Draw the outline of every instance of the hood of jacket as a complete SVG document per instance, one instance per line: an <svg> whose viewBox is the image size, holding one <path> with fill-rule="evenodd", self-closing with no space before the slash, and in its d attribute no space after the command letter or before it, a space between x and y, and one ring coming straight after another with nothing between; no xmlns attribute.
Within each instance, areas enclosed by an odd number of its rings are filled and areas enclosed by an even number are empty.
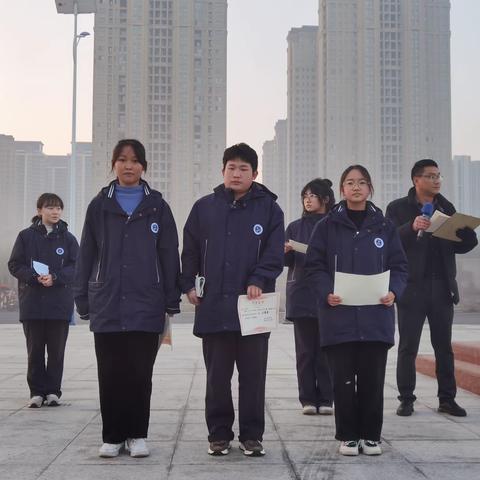
<svg viewBox="0 0 480 480"><path fill-rule="evenodd" d="M265 186L262 184L255 182L253 182L251 187L249 191L242 197L237 200L238 204L245 207L248 202L253 199L260 198L268 196L272 198L273 201L276 201L278 197ZM214 192L215 196L226 199L227 203L232 203L235 201L234 197L234 193L232 189L226 188L224 184L221 184L214 188Z"/></svg>

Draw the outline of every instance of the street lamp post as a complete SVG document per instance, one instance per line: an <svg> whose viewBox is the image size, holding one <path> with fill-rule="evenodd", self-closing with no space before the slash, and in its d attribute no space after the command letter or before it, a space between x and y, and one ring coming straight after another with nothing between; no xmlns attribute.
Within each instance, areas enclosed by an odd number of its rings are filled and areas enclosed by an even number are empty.
<svg viewBox="0 0 480 480"><path fill-rule="evenodd" d="M95 13L96 9L96 4L95 0L55 0L58 13L74 15L73 57L73 77L72 120L71 151L69 183L69 215L70 231L75 234L76 226L76 134L76 117L77 83L77 50L80 40L91 34L87 32L82 32L78 35L77 24L77 20L78 14L85 13Z"/></svg>

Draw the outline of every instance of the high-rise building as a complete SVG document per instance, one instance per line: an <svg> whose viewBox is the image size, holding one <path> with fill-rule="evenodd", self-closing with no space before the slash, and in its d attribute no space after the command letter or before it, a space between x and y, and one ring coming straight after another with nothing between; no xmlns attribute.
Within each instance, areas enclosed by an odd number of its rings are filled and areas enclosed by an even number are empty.
<svg viewBox="0 0 480 480"><path fill-rule="evenodd" d="M453 157L453 166L454 194L454 201L457 211L463 213L480 217L480 161L472 161L470 156L463 155Z"/></svg>
<svg viewBox="0 0 480 480"><path fill-rule="evenodd" d="M432 158L438 162L443 175L451 183L451 111L450 88L450 0L319 0L319 60L318 64L319 80L319 152L322 173L336 182L347 165L361 163L369 169L374 181L376 202L383 207L391 200L405 195L410 185L409 171L414 162L422 158ZM444 190L449 194L450 184Z"/></svg>
<svg viewBox="0 0 480 480"><path fill-rule="evenodd" d="M209 192L217 180L226 139L226 70L227 0L152 0L148 1L114 0L106 1L98 0L95 18L93 132L93 156L95 163L96 189L105 183L109 175L111 150L120 138L137 138L145 144L149 165L146 178L153 186L161 191L172 205L177 220L183 220L195 199Z"/></svg>
<svg viewBox="0 0 480 480"><path fill-rule="evenodd" d="M318 26L304 26L300 28L293 28L287 36L288 48L287 72L288 78L287 85L287 147L288 151L286 219L290 221L300 216L301 211L301 205L299 201L300 191L307 182L320 175L321 171L318 150L318 62Z"/></svg>
<svg viewBox="0 0 480 480"><path fill-rule="evenodd" d="M287 120L283 119L276 122L275 129L275 134L273 140L266 141L263 145L262 164L262 183L274 193L278 196L278 202L282 209L286 209L287 199Z"/></svg>

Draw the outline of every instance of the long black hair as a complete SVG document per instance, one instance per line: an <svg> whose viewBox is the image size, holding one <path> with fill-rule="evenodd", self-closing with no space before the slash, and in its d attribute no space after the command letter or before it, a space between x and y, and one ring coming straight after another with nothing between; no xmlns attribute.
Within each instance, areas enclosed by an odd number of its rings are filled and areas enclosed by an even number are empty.
<svg viewBox="0 0 480 480"><path fill-rule="evenodd" d="M317 195L321 203L325 205L327 213L335 204L335 198L334 193L332 189L332 182L328 179L317 178L312 180L305 185L301 191L302 206L304 214L307 213L304 207L303 197L308 190L313 194Z"/></svg>

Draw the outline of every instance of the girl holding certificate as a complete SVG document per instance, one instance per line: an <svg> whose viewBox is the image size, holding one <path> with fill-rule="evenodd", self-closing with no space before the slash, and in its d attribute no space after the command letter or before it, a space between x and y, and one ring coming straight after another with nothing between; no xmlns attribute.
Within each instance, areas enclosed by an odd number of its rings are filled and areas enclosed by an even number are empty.
<svg viewBox="0 0 480 480"><path fill-rule="evenodd" d="M309 182L301 191L303 211L302 217L288 225L285 236L285 264L288 268L288 275L286 291L286 318L294 322L294 331L299 399L304 415L315 415L317 412L322 415L332 415L333 393L331 375L326 354L320 349L320 334L318 320L317 304L310 282L304 276L305 253L293 250L290 239L307 245L316 222L322 220L335 203L331 180L318 178Z"/></svg>
<svg viewBox="0 0 480 480"><path fill-rule="evenodd" d="M368 198L374 193L370 173L362 165L354 165L347 168L341 176L340 189L343 200L332 209L325 219L317 224L312 234L306 256L306 270L317 296L320 309L319 318L322 335L321 342L326 351L333 375L336 429L335 438L341 441L340 453L344 455L358 455L360 451L368 455L378 455L382 453L380 441L383 418L383 393L388 349L394 344L394 302L403 292L407 279L407 261L396 228ZM342 305L342 299L334 293L335 271L352 274L369 275L390 271L389 292L374 304L364 306Z"/></svg>
<svg viewBox="0 0 480 480"><path fill-rule="evenodd" d="M58 406L60 402L65 349L69 328L69 323L74 309L72 287L78 244L74 236L68 231L66 223L61 220L64 205L62 199L54 193L43 193L37 200L37 214L32 220L32 225L19 233L12 251L8 264L9 272L18 279L20 318L26 339L28 358L27 380L30 391L29 408L40 408L44 403L48 406Z"/></svg>

